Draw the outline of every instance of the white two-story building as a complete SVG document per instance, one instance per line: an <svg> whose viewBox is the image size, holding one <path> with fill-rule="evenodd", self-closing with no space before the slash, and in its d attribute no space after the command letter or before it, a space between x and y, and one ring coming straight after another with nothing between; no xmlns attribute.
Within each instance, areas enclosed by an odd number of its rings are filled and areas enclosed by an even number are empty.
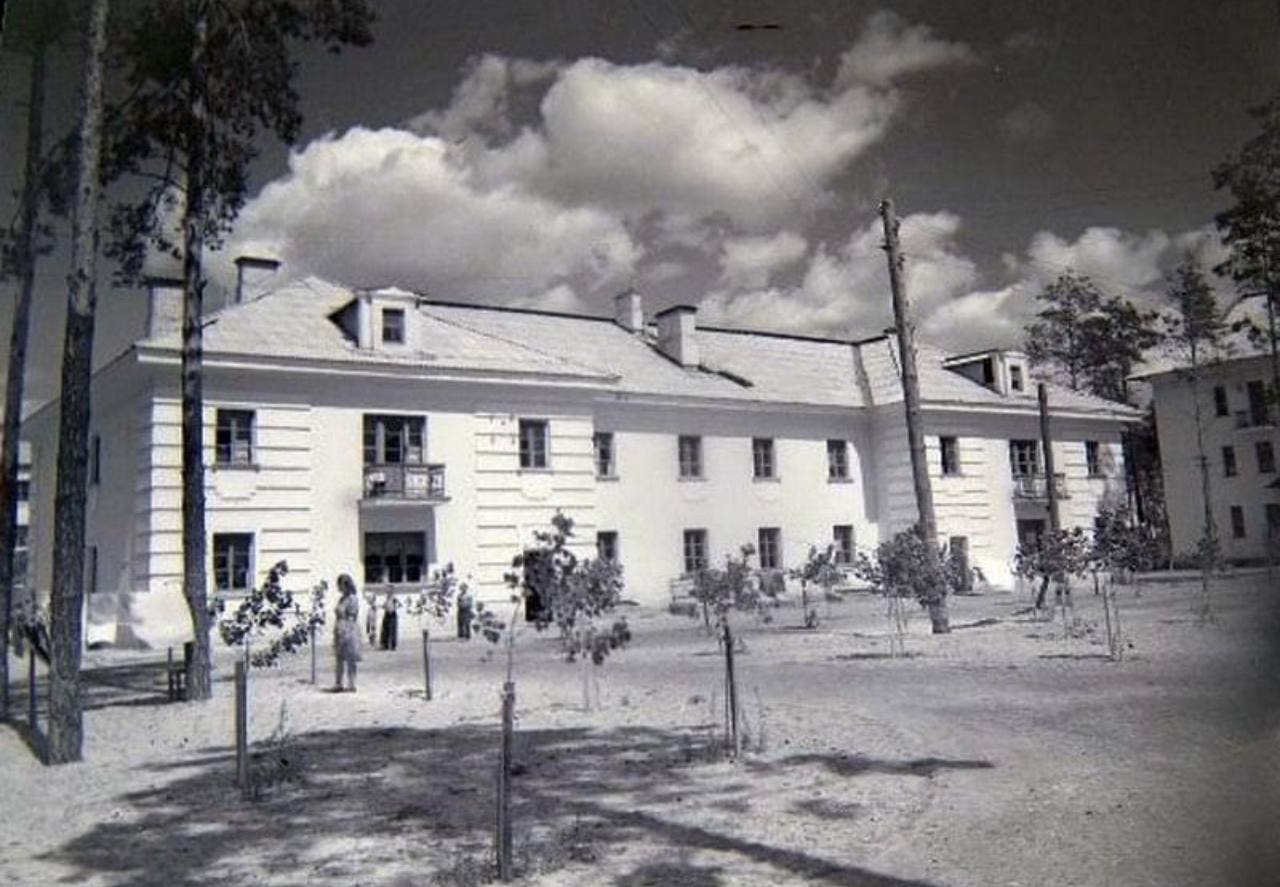
<svg viewBox="0 0 1280 887"><path fill-rule="evenodd" d="M241 259L241 287L234 303L210 316L205 330L207 509L210 584L232 594L258 582L272 563L285 559L299 588L349 571L367 588L414 590L434 567L450 561L487 596L504 595L503 576L513 557L558 509L573 518L581 552L619 559L630 599L649 606L666 604L671 580L751 543L765 566L796 566L813 546L835 544L848 555L912 524L916 517L894 340L884 336L858 342L700 328L694 308L677 306L646 319L638 294L621 294L611 319L441 302L398 290L353 290L311 278L274 286L274 262ZM1124 406L1051 388L1056 479L1043 477L1036 400L1024 356L999 351L952 358L922 345L919 360L929 459L940 534L994 584L1007 583L1015 545L1047 524L1046 482L1059 485L1063 524L1090 527L1100 502L1124 500L1120 430L1137 415ZM146 335L94 376L88 531L91 638L134 634L148 641L187 631L182 597L178 284L152 283ZM31 533L35 581L49 588L57 411L54 403L29 419L36 504Z"/></svg>

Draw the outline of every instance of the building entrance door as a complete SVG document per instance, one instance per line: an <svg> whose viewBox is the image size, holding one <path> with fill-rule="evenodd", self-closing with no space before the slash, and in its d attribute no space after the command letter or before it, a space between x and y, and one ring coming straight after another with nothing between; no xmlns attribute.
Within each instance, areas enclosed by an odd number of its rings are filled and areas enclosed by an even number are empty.
<svg viewBox="0 0 1280 887"><path fill-rule="evenodd" d="M1045 530L1046 521L1042 519L1018 519L1016 523L1017 540L1019 547L1028 549L1040 547Z"/></svg>

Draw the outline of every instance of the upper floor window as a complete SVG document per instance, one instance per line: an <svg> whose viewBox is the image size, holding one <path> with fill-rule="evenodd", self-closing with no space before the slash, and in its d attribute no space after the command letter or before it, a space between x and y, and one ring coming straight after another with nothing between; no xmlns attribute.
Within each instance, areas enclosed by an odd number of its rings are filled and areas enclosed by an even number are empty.
<svg viewBox="0 0 1280 887"><path fill-rule="evenodd" d="M1237 472L1237 467L1235 451L1232 446L1222 446L1222 455L1224 476L1229 477L1236 476Z"/></svg>
<svg viewBox="0 0 1280 887"><path fill-rule="evenodd" d="M1011 472L1016 477L1033 476L1038 473L1039 458L1038 453L1038 442L1034 440L1016 439L1009 442Z"/></svg>
<svg viewBox="0 0 1280 887"><path fill-rule="evenodd" d="M610 432L596 432L593 437L594 458L597 477L607 478L616 477L616 471L614 445L614 435Z"/></svg>
<svg viewBox="0 0 1280 887"><path fill-rule="evenodd" d="M707 531L703 529L685 529L683 533L683 565L685 574L693 574L707 568Z"/></svg>
<svg viewBox="0 0 1280 887"><path fill-rule="evenodd" d="M1213 392L1215 411L1216 415L1220 417L1229 415L1229 406L1227 390L1224 386L1215 386Z"/></svg>
<svg viewBox="0 0 1280 887"><path fill-rule="evenodd" d="M774 447L774 440L770 438L753 438L752 442L753 464L754 479L776 479L776 471Z"/></svg>
<svg viewBox="0 0 1280 887"><path fill-rule="evenodd" d="M941 436L939 440L941 465L941 472L943 476L955 476L960 474L960 466L958 440L955 436Z"/></svg>
<svg viewBox="0 0 1280 887"><path fill-rule="evenodd" d="M596 537L597 556L599 560L614 563L618 563L618 533L614 531L599 531Z"/></svg>
<svg viewBox="0 0 1280 887"><path fill-rule="evenodd" d="M380 415L368 414L364 416L363 441L364 465L421 464L425 462L425 418L420 416Z"/></svg>
<svg viewBox="0 0 1280 887"><path fill-rule="evenodd" d="M848 441L830 438L827 442L828 474L828 479L832 481L841 481L849 479L849 468Z"/></svg>
<svg viewBox="0 0 1280 887"><path fill-rule="evenodd" d="M1090 440L1085 442L1085 450L1087 474L1091 477L1097 477L1102 476L1101 452L1099 442Z"/></svg>
<svg viewBox="0 0 1280 887"><path fill-rule="evenodd" d="M846 564L852 563L854 554L854 529L852 525L834 525L833 530L834 555L837 563Z"/></svg>
<svg viewBox="0 0 1280 887"><path fill-rule="evenodd" d="M1276 469L1275 462L1275 456L1272 442L1267 440L1256 441L1255 448L1258 468L1258 472L1264 474L1274 473Z"/></svg>
<svg viewBox="0 0 1280 887"><path fill-rule="evenodd" d="M1017 392L1022 392L1024 388L1023 372L1021 366L1013 365L1009 367L1010 383L1011 390Z"/></svg>
<svg viewBox="0 0 1280 887"><path fill-rule="evenodd" d="M759 528L758 532L759 562L761 569L778 569L781 565L780 529L775 527Z"/></svg>
<svg viewBox="0 0 1280 887"><path fill-rule="evenodd" d="M1265 384L1260 380L1248 381L1246 386L1248 402L1250 426L1256 426L1268 424L1269 420L1269 412L1267 408Z"/></svg>
<svg viewBox="0 0 1280 887"><path fill-rule="evenodd" d="M26 479L19 479L16 484L15 493L16 501L20 503L29 501L30 495L30 481Z"/></svg>
<svg viewBox="0 0 1280 887"><path fill-rule="evenodd" d="M253 461L253 434L255 414L253 410L231 409L218 409L216 415L215 444L215 463L221 465L250 465Z"/></svg>
<svg viewBox="0 0 1280 887"><path fill-rule="evenodd" d="M384 308L381 312L381 323L382 341L386 344L403 344L405 340L405 310L400 308Z"/></svg>
<svg viewBox="0 0 1280 887"><path fill-rule="evenodd" d="M702 447L702 438L697 436L679 436L678 443L679 477L683 479L699 479L703 477Z"/></svg>
<svg viewBox="0 0 1280 887"><path fill-rule="evenodd" d="M1230 519L1233 538L1239 539L1246 537L1246 528L1243 507L1234 505L1230 507Z"/></svg>
<svg viewBox="0 0 1280 887"><path fill-rule="evenodd" d="M253 549L253 533L220 533L213 536L213 551L215 588L219 591L248 591L251 586L252 569L251 560Z"/></svg>
<svg viewBox="0 0 1280 887"><path fill-rule="evenodd" d="M519 464L522 469L544 469L548 467L548 424L547 420L529 419L520 419L519 424Z"/></svg>

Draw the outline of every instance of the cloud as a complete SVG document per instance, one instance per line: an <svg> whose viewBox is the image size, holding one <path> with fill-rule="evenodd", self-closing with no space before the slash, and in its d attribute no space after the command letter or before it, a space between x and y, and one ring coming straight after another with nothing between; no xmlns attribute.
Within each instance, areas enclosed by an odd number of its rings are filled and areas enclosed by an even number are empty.
<svg viewBox="0 0 1280 887"><path fill-rule="evenodd" d="M455 90L449 106L443 110L428 111L410 120L406 127L415 132L435 134L449 140L460 141L477 134L493 137L505 137L514 133L510 105L513 91L536 84L554 76L559 64L555 62L539 62L486 54L469 60L464 78Z"/></svg>
<svg viewBox="0 0 1280 887"><path fill-rule="evenodd" d="M852 47L841 56L836 82L837 87L847 84L857 83L884 86L904 75L939 67L973 63L977 57L966 44L942 40L934 36L932 29L926 25L910 25L892 11L883 10L873 14L868 20L861 35Z"/></svg>
<svg viewBox="0 0 1280 887"><path fill-rule="evenodd" d="M507 302L512 307L527 308L564 313L586 313L588 309L586 305L572 288L564 284L560 284L538 295L517 297Z"/></svg>
<svg viewBox="0 0 1280 887"><path fill-rule="evenodd" d="M569 277L581 277L598 286L617 284L629 277L642 251L617 217L590 207L566 207L516 188L477 189L467 169L452 162L445 142L399 130L354 129L341 136L317 140L291 155L288 174L265 187L244 211L237 233L238 244L278 254L293 273L308 272L355 284L396 284L429 291L481 290L487 298L513 297L539 292Z"/></svg>
<svg viewBox="0 0 1280 887"><path fill-rule="evenodd" d="M1157 284L1163 279L1172 254L1173 239L1164 231L1152 230L1142 234L1135 234L1112 227L1088 227L1075 241L1068 241L1053 232L1040 231L1033 236L1023 259L1014 261L1013 265L1033 280L1048 282L1068 270L1096 278L1098 283L1128 294Z"/></svg>
<svg viewBox="0 0 1280 887"><path fill-rule="evenodd" d="M807 250L807 241L796 233L784 230L773 235L725 239L721 247L721 282L727 286L737 288L762 288L778 270L794 263L803 258Z"/></svg>
<svg viewBox="0 0 1280 887"><path fill-rule="evenodd" d="M1053 134L1056 124L1053 115L1036 102L1028 100L1012 109L998 121L997 126L1002 135L1008 140L1016 142L1032 142L1043 141Z"/></svg>
<svg viewBox="0 0 1280 887"><path fill-rule="evenodd" d="M1042 35L1033 30L1025 30L1012 33L1006 37L1002 44L1004 49L1014 54L1030 54L1042 49L1046 43Z"/></svg>

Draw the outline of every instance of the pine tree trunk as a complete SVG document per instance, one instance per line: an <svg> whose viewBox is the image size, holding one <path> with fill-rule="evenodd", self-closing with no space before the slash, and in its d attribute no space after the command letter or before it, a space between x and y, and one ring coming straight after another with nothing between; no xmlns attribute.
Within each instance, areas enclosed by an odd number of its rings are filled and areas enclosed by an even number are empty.
<svg viewBox="0 0 1280 887"><path fill-rule="evenodd" d="M92 351L96 298L97 205L100 191L99 170L103 68L109 0L94 0L89 14L78 144L79 153L72 237L72 272L68 277L68 304L62 369L57 476L55 495L53 582L51 606L51 652L48 763L65 763L81 759L83 734L80 676L84 574L85 515Z"/></svg>
<svg viewBox="0 0 1280 887"><path fill-rule="evenodd" d="M17 494L21 413L24 392L26 357L36 262L35 237L41 197L40 179L45 81L46 43L39 38L33 48L28 105L26 151L23 188L21 225L16 246L20 265L20 281L12 322L4 407L3 442L0 446L0 598L0 720L8 720L10 705L8 654L12 616L18 505Z"/></svg>
<svg viewBox="0 0 1280 887"><path fill-rule="evenodd" d="M943 596L929 603L927 607L931 623L932 634L950 634L949 616L946 598Z"/></svg>
<svg viewBox="0 0 1280 887"><path fill-rule="evenodd" d="M187 169L184 220L183 281L184 291L182 369L182 501L183 589L192 624L194 649L187 677L189 699L203 700L211 697L210 615L208 611L203 436L202 341L203 290L202 255L204 246L207 107L204 67L207 35L207 22L201 0L192 2L194 38L191 59L191 121L187 136Z"/></svg>

